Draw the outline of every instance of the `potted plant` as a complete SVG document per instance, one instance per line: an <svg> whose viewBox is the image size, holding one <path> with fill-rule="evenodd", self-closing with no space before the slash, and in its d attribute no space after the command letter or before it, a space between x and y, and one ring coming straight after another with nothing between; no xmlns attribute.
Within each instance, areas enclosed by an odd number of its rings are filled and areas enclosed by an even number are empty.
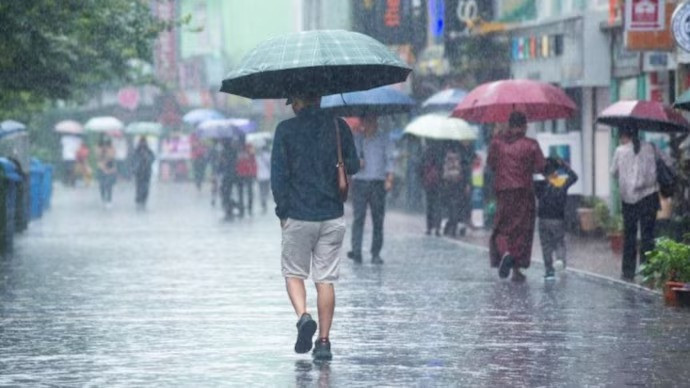
<svg viewBox="0 0 690 388"><path fill-rule="evenodd" d="M640 273L643 277L644 283L653 288L663 288L665 300L668 305L678 305L678 300L674 288L685 288L686 283L690 283L690 245L689 245L664 237L657 239L655 249L646 254L647 259L646 263L641 266Z"/></svg>
<svg viewBox="0 0 690 388"><path fill-rule="evenodd" d="M580 205L577 211L580 227L580 231L586 233L590 233L596 230L596 224L594 216L594 208L596 200L596 197L590 196L586 196L581 199Z"/></svg>

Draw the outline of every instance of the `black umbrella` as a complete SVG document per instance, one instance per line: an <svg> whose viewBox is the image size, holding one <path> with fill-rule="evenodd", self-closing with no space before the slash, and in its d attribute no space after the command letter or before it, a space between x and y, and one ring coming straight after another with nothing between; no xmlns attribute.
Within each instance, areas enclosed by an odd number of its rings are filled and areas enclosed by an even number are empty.
<svg viewBox="0 0 690 388"><path fill-rule="evenodd" d="M411 69L389 50L386 46L374 39L363 34L341 30L323 30L319 31L307 31L274 38L264 41L243 57L238 66L223 80L221 91L250 98L285 98L298 95L315 95L320 96L369 89L376 87L405 81Z"/></svg>

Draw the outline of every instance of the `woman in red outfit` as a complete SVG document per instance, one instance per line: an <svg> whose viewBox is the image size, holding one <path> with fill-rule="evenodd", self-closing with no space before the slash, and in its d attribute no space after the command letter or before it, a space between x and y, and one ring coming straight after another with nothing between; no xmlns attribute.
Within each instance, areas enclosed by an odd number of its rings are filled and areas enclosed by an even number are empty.
<svg viewBox="0 0 690 388"><path fill-rule="evenodd" d="M507 131L494 137L489 148L488 165L494 172L494 186L497 202L497 209L494 221L494 228L490 242L491 267L498 267L500 278L506 278L512 268L514 281L522 281L526 279L519 269L529 267L530 263L536 213L535 199L533 187L533 174L544 172L545 160L538 143L533 139L526 137L527 123L525 115L520 112L513 112L509 119L509 127Z"/></svg>

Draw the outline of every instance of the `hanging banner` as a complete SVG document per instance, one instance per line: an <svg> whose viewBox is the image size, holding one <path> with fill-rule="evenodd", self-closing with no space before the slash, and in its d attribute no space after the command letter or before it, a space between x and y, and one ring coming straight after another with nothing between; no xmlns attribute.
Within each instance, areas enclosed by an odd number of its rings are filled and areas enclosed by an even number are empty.
<svg viewBox="0 0 690 388"><path fill-rule="evenodd" d="M665 29L665 6L666 0L626 0L625 5L625 29L628 31L658 31Z"/></svg>

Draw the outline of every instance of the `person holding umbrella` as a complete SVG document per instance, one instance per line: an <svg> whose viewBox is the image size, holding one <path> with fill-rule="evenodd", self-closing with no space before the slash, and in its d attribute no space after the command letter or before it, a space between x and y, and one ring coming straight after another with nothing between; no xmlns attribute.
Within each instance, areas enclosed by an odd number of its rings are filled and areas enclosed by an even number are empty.
<svg viewBox="0 0 690 388"><path fill-rule="evenodd" d="M304 280L311 275L316 286L319 321L319 332L312 355L315 361L331 360L332 356L329 335L334 313L335 297L334 283L338 278L339 252L345 232L343 204L347 187L347 174L356 174L360 167L351 133L344 120L336 118L334 114L319 109L322 96L370 89L381 86L405 81L411 70L383 44L368 36L354 32L338 30L303 31L302 32L273 38L263 42L245 56L223 82L220 91L252 98L288 98L297 117L281 122L275 133L271 164L271 186L277 206L276 211L283 232L281 266L288 294L298 318L295 351L304 354L312 348L311 339L318 326L307 312Z"/></svg>
<svg viewBox="0 0 690 388"><path fill-rule="evenodd" d="M145 208L148 197L152 171L152 165L155 159L155 155L148 145L147 139L142 135L133 154L132 164L135 181L135 202L138 208L143 210Z"/></svg>
<svg viewBox="0 0 690 388"><path fill-rule="evenodd" d="M498 268L500 278L507 278L512 268L514 281L524 281L525 277L521 269L530 267L532 243L534 233L536 214L532 177L536 173L543 173L545 166L545 159L538 143L534 140L526 137L527 121L525 114L518 112L512 112L509 117L507 131L494 137L490 145L487 162L488 166L494 171L495 177L494 183L497 201L497 210L494 222L494 228L490 242L491 265Z"/></svg>
<svg viewBox="0 0 690 388"><path fill-rule="evenodd" d="M618 181L622 206L624 242L622 264L622 280L633 281L636 272L637 256L637 239L638 223L641 231L640 262L645 263L645 253L654 248L654 233L656 214L660 207L659 192L663 196L671 196L673 191L673 183L665 181L669 174L673 174L669 167L672 163L670 158L650 143L639 140L639 130L665 133L688 132L690 124L679 112L659 102L653 101L629 100L615 103L605 109L597 118L597 122L618 128L620 144L616 149L611 166L611 172ZM670 183L670 187L663 183Z"/></svg>
<svg viewBox="0 0 690 388"><path fill-rule="evenodd" d="M319 109L321 98L314 96L297 96L288 100L297 117L279 123L276 130L271 159L271 186L276 205L276 214L280 220L283 236L282 271L290 299L298 316L298 338L294 348L297 353L307 353L311 348L311 338L317 326L307 311L304 281L311 274L317 288L319 320L319 338L316 342L315 357L331 359L329 333L334 310L335 297L333 283L339 276L339 253L346 230L343 208L333 167L338 163L336 149L342 143L342 156L348 175L356 174L359 169L359 161L351 133L345 121Z"/></svg>
<svg viewBox="0 0 690 388"><path fill-rule="evenodd" d="M619 128L619 135L620 145L616 148L611 165L611 173L618 181L622 206L624 243L623 247L622 270L622 280L633 281L636 274L638 222L641 234L640 255L640 263L646 263L645 253L654 249L654 233L657 211L661 208L657 183L657 175L656 160L657 156L666 158L651 144L640 140L638 130L629 126ZM671 161L663 161L669 166Z"/></svg>

